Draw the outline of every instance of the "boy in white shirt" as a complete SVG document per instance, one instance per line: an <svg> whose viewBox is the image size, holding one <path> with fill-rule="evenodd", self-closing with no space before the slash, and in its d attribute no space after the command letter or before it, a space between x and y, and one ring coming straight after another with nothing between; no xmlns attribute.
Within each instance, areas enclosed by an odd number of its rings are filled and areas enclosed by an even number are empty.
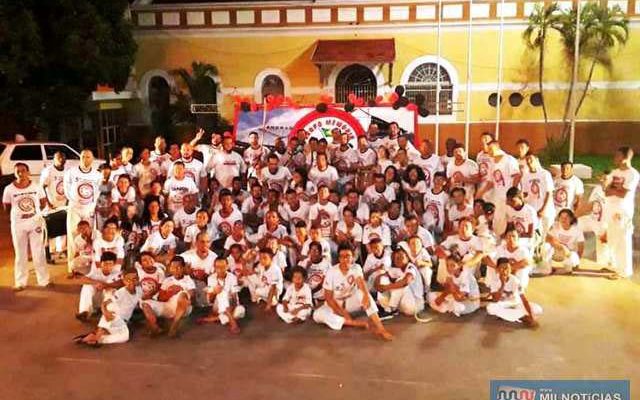
<svg viewBox="0 0 640 400"><path fill-rule="evenodd" d="M210 240L207 232L197 234L194 248L187 251L181 254L187 266L185 273L193 279L196 287L195 292L195 299L194 304L199 307L203 307L208 306L206 289L208 276L213 273L213 266L218 255L209 249Z"/></svg>
<svg viewBox="0 0 640 400"><path fill-rule="evenodd" d="M234 334L240 333L240 329L236 320L243 318L246 312L245 307L239 303L238 294L240 290L237 277L230 271L227 259L223 258L215 259L214 266L214 273L208 277L207 285L208 301L212 306L210 314L206 317L198 319L198 323L211 323L219 321L223 325L229 325L230 332Z"/></svg>
<svg viewBox="0 0 640 400"><path fill-rule="evenodd" d="M273 265L273 260L274 254L272 250L268 248L264 248L260 250L258 263L255 267L252 274L247 276L247 283L251 295L251 299L253 303L265 302L265 311L270 312L277 304L280 296L283 290L284 280L281 269L277 265Z"/></svg>
<svg viewBox="0 0 640 400"><path fill-rule="evenodd" d="M75 238L75 249L76 253L72 262L73 274L74 278L78 273L83 275L88 273L94 260L93 255L93 234L91 226L88 221L81 220L78 224L77 230L78 234Z"/></svg>
<svg viewBox="0 0 640 400"><path fill-rule="evenodd" d="M521 181L522 192L526 203L530 205L535 209L540 220L540 227L543 237L547 233L555 218L556 213L554 203L552 199L552 194L554 190L554 183L550 172L542 168L537 157L529 153L525 159L526 165L523 169L523 173Z"/></svg>
<svg viewBox="0 0 640 400"><path fill-rule="evenodd" d="M513 187L507 191L506 197L508 206L506 210L506 217L507 225L512 224L516 228L521 239L532 249L538 245L537 241L534 235L539 228L539 221L536 210L530 205L525 203L520 189Z"/></svg>
<svg viewBox="0 0 640 400"><path fill-rule="evenodd" d="M573 163L566 161L561 164L561 175L554 180L554 184L555 188L553 197L555 206L557 211L568 208L574 212L578 209L581 198L584 192L584 186L581 180L573 174Z"/></svg>
<svg viewBox="0 0 640 400"><path fill-rule="evenodd" d="M330 262L323 255L322 245L318 242L313 241L309 245L309 254L307 258L303 260L300 264L306 271L306 282L312 292L314 299L320 300L324 300L322 287L327 270L331 267Z"/></svg>
<svg viewBox="0 0 640 400"><path fill-rule="evenodd" d="M185 167L183 161L176 161L173 166L173 176L165 181L163 191L166 198L167 209L173 216L179 209L183 208L183 201L185 196L191 194L196 195L199 191L197 185L190 179L185 176Z"/></svg>
<svg viewBox="0 0 640 400"><path fill-rule="evenodd" d="M277 305L276 312L281 319L288 324L292 323L303 322L310 316L313 310L313 301L311 288L305 283L307 271L301 267L293 267L291 274L292 283L285 292L282 302Z"/></svg>
<svg viewBox="0 0 640 400"><path fill-rule="evenodd" d="M409 258L403 248L397 248L392 255L392 265L385 275L381 277L376 287L378 291L378 302L387 313L393 314L399 312L407 316L413 316L424 309L424 288L422 278L415 265L409 262Z"/></svg>
<svg viewBox="0 0 640 400"><path fill-rule="evenodd" d="M124 272L122 280L124 286L116 290L111 295L107 296L101 305L102 315L95 330L88 334L74 338L74 341L92 346L98 346L102 344L111 344L124 343L129 340L130 335L128 323L134 311L143 297L143 293L138 283L138 277L135 269Z"/></svg>
<svg viewBox="0 0 640 400"><path fill-rule="evenodd" d="M468 314L477 310L480 306L480 295L479 288L472 271L464 267L461 259L456 256L450 256L446 259L447 277L442 291L435 291L428 294L429 304L433 310L442 313L450 312L457 316Z"/></svg>
<svg viewBox="0 0 640 400"><path fill-rule="evenodd" d="M139 257L139 261L134 264L134 267L137 272L140 285L144 299L155 299L160 289L161 284L165 277L165 273L164 266L161 264L156 262L151 252L142 252Z"/></svg>
<svg viewBox="0 0 640 400"><path fill-rule="evenodd" d="M542 308L538 305L528 301L517 277L511 273L511 266L508 258L499 258L496 265L497 273L497 279L490 286L492 303L488 304L486 310L489 315L493 315L510 322L522 322L531 328L536 328L538 324L534 316L542 313Z"/></svg>
<svg viewBox="0 0 640 400"><path fill-rule="evenodd" d="M149 331L154 336L163 332L158 325L157 320L159 318L174 319L168 332L168 337L176 337L182 319L190 314L192 309L192 302L195 297L195 284L190 276L186 275L186 265L184 259L179 256L175 256L172 260L169 266L169 271L171 275L165 278L162 283L158 295L157 300L149 299L141 302L141 307L145 317Z"/></svg>
<svg viewBox="0 0 640 400"><path fill-rule="evenodd" d="M105 295L122 286L121 275L120 269L116 267L116 254L112 252L104 252L101 256L99 266L91 269L90 273L79 279L82 284L80 295L78 311L76 318L81 321L87 321L103 301Z"/></svg>
<svg viewBox="0 0 640 400"><path fill-rule="evenodd" d="M313 313L313 318L316 323L325 324L334 330L341 330L343 326L352 326L367 329L371 328L373 334L385 340L392 340L393 336L384 327L378 315L378 309L366 286L361 267L353 262L353 250L348 247L341 247L338 252L339 262L328 271L323 286L325 299L325 303ZM364 310L370 321L361 321L355 320L351 317L351 313Z"/></svg>
<svg viewBox="0 0 640 400"><path fill-rule="evenodd" d="M445 221L445 210L449 201L449 196L445 189L446 181L446 175L442 172L436 172L433 176L433 187L428 189L424 197L424 205L423 226L427 229L432 232L434 236L438 237L443 233Z"/></svg>

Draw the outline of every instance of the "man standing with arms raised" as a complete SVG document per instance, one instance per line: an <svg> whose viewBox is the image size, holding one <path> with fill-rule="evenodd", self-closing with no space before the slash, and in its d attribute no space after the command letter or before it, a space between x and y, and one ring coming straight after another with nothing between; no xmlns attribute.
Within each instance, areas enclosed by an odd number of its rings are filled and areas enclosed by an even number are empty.
<svg viewBox="0 0 640 400"><path fill-rule="evenodd" d="M88 221L93 230L95 223L95 210L98 197L100 193L99 188L102 178L102 174L92 167L94 157L91 150L86 149L80 153L80 163L78 167L71 168L66 170L64 176L64 192L69 200L67 214L67 237L68 271L69 275L73 276L73 264L72 262L76 255L74 236L78 223L82 220Z"/></svg>

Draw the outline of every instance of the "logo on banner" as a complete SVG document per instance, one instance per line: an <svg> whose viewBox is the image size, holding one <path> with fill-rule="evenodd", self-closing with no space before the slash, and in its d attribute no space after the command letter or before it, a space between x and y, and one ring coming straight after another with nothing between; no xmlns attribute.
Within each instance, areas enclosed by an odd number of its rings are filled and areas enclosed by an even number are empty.
<svg viewBox="0 0 640 400"><path fill-rule="evenodd" d="M298 130L303 129L309 133L310 137L314 137L320 139L325 138L330 144L332 140L331 131L335 128L339 129L341 133L346 133L349 137L349 141L355 145L356 138L364 134L364 130L359 121L350 114L342 110L333 108L329 108L326 112L322 113L315 110L302 117L292 128L290 135L294 135Z"/></svg>

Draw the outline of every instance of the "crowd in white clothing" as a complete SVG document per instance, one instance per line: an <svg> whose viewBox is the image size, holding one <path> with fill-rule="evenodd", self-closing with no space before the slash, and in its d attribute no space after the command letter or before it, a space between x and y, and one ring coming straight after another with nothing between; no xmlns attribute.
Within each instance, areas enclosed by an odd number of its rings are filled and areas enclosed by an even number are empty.
<svg viewBox="0 0 640 400"><path fill-rule="evenodd" d="M507 321L535 327L542 308L526 298L530 276L585 273L625 278L632 274L632 245L634 198L640 174L631 167L632 150L622 146L614 156L615 169L602 176L587 200L582 181L573 174L573 165L567 161L551 172L543 168L525 140L519 140L517 156L507 154L489 132L481 136L481 150L472 161L462 145L448 139L444 156L434 155L430 141L422 140L416 147L393 122L384 133L375 124L351 146L351 137L335 128L329 140L313 138L302 130L285 140L278 138L273 149L263 146L257 133L250 134L248 147L240 153L231 134L211 134L211 143L201 144L204 132L200 130L192 141L166 147L165 138L156 137L153 148L141 149L136 165L132 148L123 146L118 156L97 170L92 168L92 151L83 150L79 167L67 168L63 154L58 152L37 183L30 180L26 164L16 164L16 180L4 189L3 202L10 214L15 256L15 288L22 291L27 285L29 248L40 286L51 286L45 258L46 226L42 214L66 209L68 277L81 283L77 318L85 322L100 314L96 329L76 338L77 342L92 345L128 342L131 316L140 309L150 335L178 333L181 321L196 310L198 324L221 323L236 334L251 302L279 316L285 323L299 323L310 319L337 331L346 326L366 328L386 341L393 337L384 321L400 314L417 318L425 309L460 316L481 310ZM594 232L597 263L603 269L587 270L581 267L586 232Z"/></svg>

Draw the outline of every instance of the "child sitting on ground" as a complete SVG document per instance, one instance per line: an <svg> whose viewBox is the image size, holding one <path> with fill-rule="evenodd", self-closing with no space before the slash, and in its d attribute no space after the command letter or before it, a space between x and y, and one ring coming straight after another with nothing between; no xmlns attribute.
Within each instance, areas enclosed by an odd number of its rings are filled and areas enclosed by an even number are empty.
<svg viewBox="0 0 640 400"><path fill-rule="evenodd" d="M281 319L287 323L303 322L311 315L313 302L311 289L307 283L305 283L306 277L306 270L301 267L294 267L291 272L292 276L292 283L287 289L281 303L277 305L276 312Z"/></svg>
<svg viewBox="0 0 640 400"><path fill-rule="evenodd" d="M542 313L542 308L538 305L528 301L517 277L511 273L511 265L509 259L503 257L498 259L496 268L498 275L498 280L493 281L490 287L492 304L487 305L486 311L489 315L493 315L510 322L523 322L529 327L536 327L538 324L534 316Z"/></svg>
<svg viewBox="0 0 640 400"><path fill-rule="evenodd" d="M206 317L198 319L198 323L213 323L218 321L223 325L229 324L229 328L230 332L235 334L240 333L240 329L238 325L237 320L245 316L245 308L239 303L238 294L240 290L237 278L233 273L229 272L228 260L224 258L217 258L214 263L214 272L208 277L207 286L208 301L212 306L210 314Z"/></svg>
<svg viewBox="0 0 640 400"><path fill-rule="evenodd" d="M277 303L280 296L283 290L284 281L282 271L278 266L273 264L273 258L274 254L272 250L268 248L264 248L259 251L258 262L251 274L246 277L246 281L251 295L251 299L253 303L265 302L265 311L270 312Z"/></svg>
<svg viewBox="0 0 640 400"><path fill-rule="evenodd" d="M186 264L183 258L179 256L175 256L171 261L169 265L169 271L171 275L165 278L162 283L158 295L157 300L149 299L141 302L141 307L145 317L150 334L154 336L163 332L158 325L157 320L159 318L174 319L168 333L168 337L176 337L182 318L187 316L191 313L192 307L192 302L195 298L195 284L192 278L185 274L186 270Z"/></svg>
<svg viewBox="0 0 640 400"><path fill-rule="evenodd" d="M102 344L111 344L124 343L129 340L130 334L128 326L128 322L143 296L142 290L138 283L138 275L136 270L128 270L123 275L122 279L124 286L120 288L110 295L101 304L102 316L94 332L75 338L75 342L94 346L98 346Z"/></svg>
<svg viewBox="0 0 640 400"><path fill-rule="evenodd" d="M452 255L446 258L447 277L442 291L429 293L428 296L430 307L437 312L444 313L450 312L457 316L468 314L477 310L480 306L480 294L478 285L473 275L473 271L467 268L463 268L462 260L457 255Z"/></svg>
<svg viewBox="0 0 640 400"><path fill-rule="evenodd" d="M99 267L93 267L89 273L80 279L82 286L80 294L79 307L76 318L81 321L86 322L101 304L106 294L122 286L121 275L120 269L116 268L117 257L115 253L108 251L102 253L100 260Z"/></svg>

